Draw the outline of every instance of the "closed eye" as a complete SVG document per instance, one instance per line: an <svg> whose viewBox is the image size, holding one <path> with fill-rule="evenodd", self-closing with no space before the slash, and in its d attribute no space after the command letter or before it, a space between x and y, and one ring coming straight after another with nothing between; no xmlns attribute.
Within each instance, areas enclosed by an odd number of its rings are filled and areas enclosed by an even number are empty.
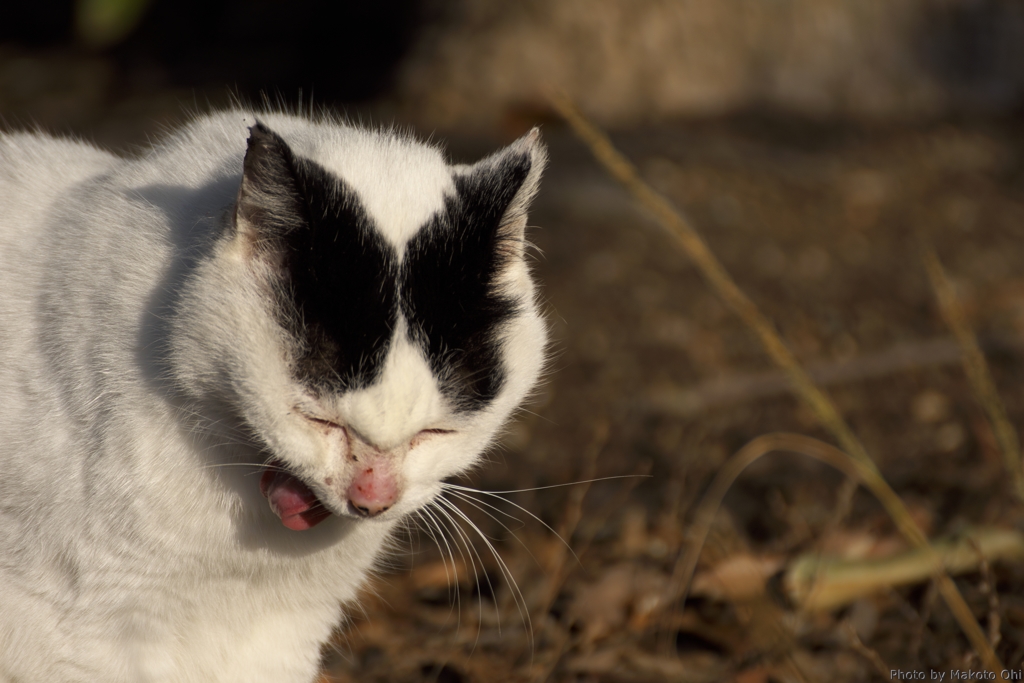
<svg viewBox="0 0 1024 683"><path fill-rule="evenodd" d="M456 433L452 430L436 428L426 429L420 431L410 442L410 447L413 448L425 441L435 436Z"/></svg>
<svg viewBox="0 0 1024 683"><path fill-rule="evenodd" d="M304 418L313 423L321 426L333 429L342 429L342 425L326 419L313 416L300 411L300 413Z"/></svg>

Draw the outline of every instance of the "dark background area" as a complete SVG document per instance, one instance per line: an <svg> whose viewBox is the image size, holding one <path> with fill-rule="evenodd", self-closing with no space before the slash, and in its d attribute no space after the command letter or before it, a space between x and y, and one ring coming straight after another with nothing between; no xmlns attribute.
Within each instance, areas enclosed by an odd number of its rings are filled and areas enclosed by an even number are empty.
<svg viewBox="0 0 1024 683"><path fill-rule="evenodd" d="M158 71L170 86L229 89L248 99L257 100L262 92L279 93L289 101L296 99L300 91L329 103L364 101L383 94L392 86L397 66L408 52L417 28L428 16L420 0L382 0L375 2L333 2L326 0L297 0L285 3L268 0L157 0L147 3L135 28L118 43L90 49L75 20L76 6L72 0L41 0L37 2L9 2L0 11L0 42L30 49L65 49L77 53L107 56L117 66L117 79L130 83Z"/></svg>

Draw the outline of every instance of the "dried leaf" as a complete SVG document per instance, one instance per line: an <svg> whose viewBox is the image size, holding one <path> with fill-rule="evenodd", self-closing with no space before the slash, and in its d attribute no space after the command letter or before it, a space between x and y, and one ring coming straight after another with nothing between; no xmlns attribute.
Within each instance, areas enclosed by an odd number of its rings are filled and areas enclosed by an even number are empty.
<svg viewBox="0 0 1024 683"><path fill-rule="evenodd" d="M764 593L766 581L783 567L783 559L776 556L757 556L746 552L729 557L711 568L700 572L694 577L691 594L733 601L748 600Z"/></svg>

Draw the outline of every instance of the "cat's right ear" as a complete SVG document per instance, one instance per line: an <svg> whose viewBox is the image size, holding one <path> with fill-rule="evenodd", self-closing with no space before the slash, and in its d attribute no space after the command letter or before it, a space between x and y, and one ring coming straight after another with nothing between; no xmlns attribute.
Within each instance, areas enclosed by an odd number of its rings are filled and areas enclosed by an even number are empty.
<svg viewBox="0 0 1024 683"><path fill-rule="evenodd" d="M296 174L296 159L286 141L258 120L251 128L243 164L243 173L233 216L234 238L244 245L249 253L256 255L266 254L280 245L281 238L307 223L305 207Z"/></svg>

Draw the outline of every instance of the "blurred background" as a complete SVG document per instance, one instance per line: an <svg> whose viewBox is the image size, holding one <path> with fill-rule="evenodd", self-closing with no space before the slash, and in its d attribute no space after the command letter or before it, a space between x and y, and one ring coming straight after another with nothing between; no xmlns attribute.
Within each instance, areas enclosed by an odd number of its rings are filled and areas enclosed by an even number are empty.
<svg viewBox="0 0 1024 683"><path fill-rule="evenodd" d="M809 609L792 586L800 558L833 558L871 576L881 562L906 560L907 548L882 508L865 491L845 499L841 474L805 456L780 453L764 457L738 478L717 514L685 608L673 597L671 579L692 538L694 508L723 461L757 435L784 430L832 440L795 398L753 337L708 287L675 243L601 170L544 98L544 86L560 87L637 164L644 178L685 212L742 287L826 388L929 537L956 540L972 529L1020 534L1024 521L997 440L959 365L960 350L942 319L922 262L922 238L935 246L982 346L1012 425L1024 418L1024 4L1011 0L380 0L374 3L319 0L10 0L0 5L0 119L5 130L31 128L80 136L129 155L196 113L239 101L309 112L324 108L366 123L398 123L444 143L455 160L473 160L540 124L551 151L550 168L530 221L553 339L551 373L484 467L463 483L494 492L547 487L459 505L495 547L454 523L439 544L417 528L325 655L322 681L735 681L739 683L890 680L889 671L979 671L977 656L927 577L874 579L867 591L829 608ZM971 562L955 580L1004 665L1018 673L1024 656L1024 569L1017 549ZM619 475L651 475L569 486L562 484Z"/></svg>
<svg viewBox="0 0 1024 683"><path fill-rule="evenodd" d="M544 82L564 89L599 123L623 127L688 117L724 116L767 111L823 120L920 121L955 116L1009 115L1020 106L1024 85L1024 6L1007 0L899 0L882 4L851 0L561 0L381 0L373 3L302 0L287 4L273 0L42 0L5 3L0 10L0 40L3 46L2 94L6 111L50 117L65 127L83 126L94 108L69 105L75 95L106 111L133 99L176 89L218 104L228 92L248 101L309 102L351 108L387 105L388 114L431 128L480 131L540 116L547 108L538 86Z"/></svg>

